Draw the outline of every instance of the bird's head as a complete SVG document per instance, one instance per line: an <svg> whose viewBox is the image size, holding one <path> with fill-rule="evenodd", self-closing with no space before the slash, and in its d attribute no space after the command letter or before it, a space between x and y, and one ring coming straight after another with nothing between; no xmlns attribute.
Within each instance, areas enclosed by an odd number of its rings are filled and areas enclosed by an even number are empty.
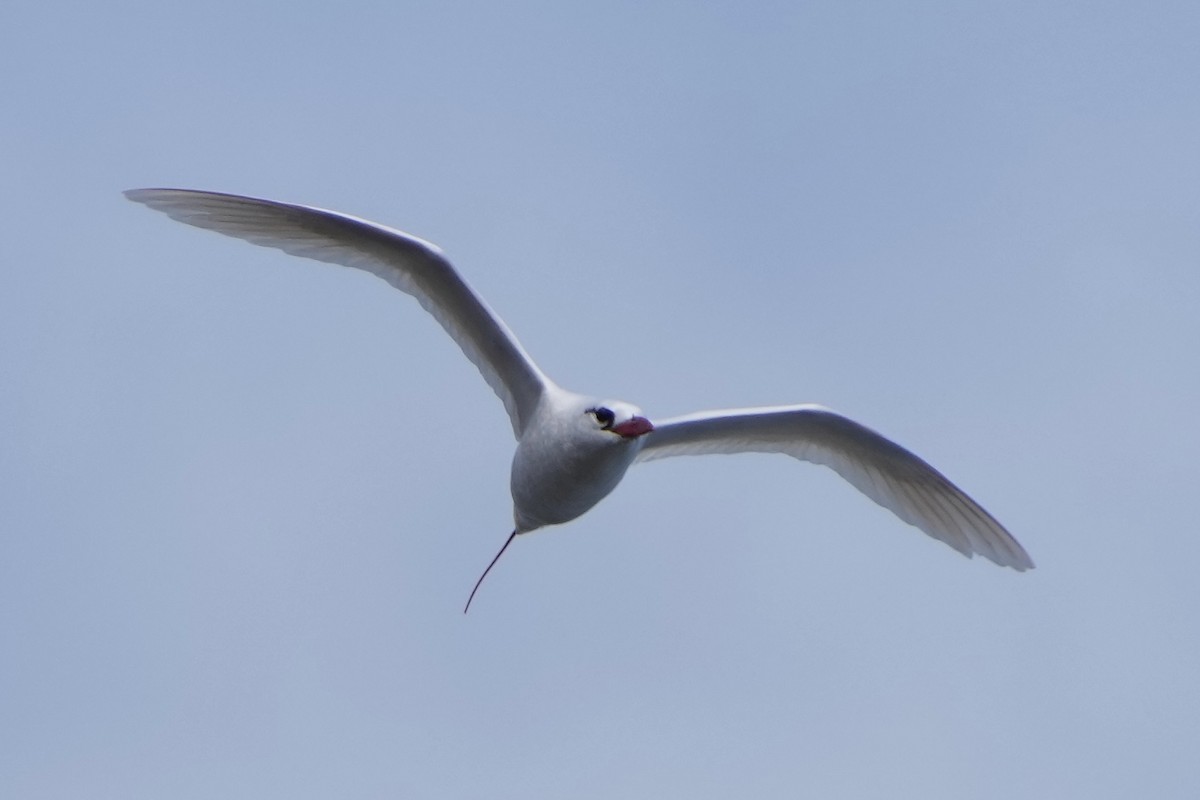
<svg viewBox="0 0 1200 800"><path fill-rule="evenodd" d="M652 423L642 415L640 409L630 404L618 401L598 401L586 405L583 411L583 427L601 436L612 437L612 441L632 441L654 430Z"/></svg>

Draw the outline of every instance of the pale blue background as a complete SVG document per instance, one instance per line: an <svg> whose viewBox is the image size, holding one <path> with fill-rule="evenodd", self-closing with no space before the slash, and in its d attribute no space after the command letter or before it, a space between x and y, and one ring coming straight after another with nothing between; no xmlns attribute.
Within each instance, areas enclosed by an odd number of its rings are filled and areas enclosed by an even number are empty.
<svg viewBox="0 0 1200 800"><path fill-rule="evenodd" d="M1200 391L1200 4L1184 3L258 3L4 2L0 10L0 793L4 798L897 798L1200 797L1200 544L1196 513ZM459 611L474 580L509 530L510 428L499 403L441 330L410 300L375 279L185 228L121 199L120 190L149 185L209 188L328 206L391 224L439 243L562 385L635 401L654 417L734 405L822 401L899 439L948 473L1012 528L1040 566L1025 575L963 558L895 520L827 472L774 456L677 460L637 468L615 494L580 522L517 542L464 618Z"/></svg>

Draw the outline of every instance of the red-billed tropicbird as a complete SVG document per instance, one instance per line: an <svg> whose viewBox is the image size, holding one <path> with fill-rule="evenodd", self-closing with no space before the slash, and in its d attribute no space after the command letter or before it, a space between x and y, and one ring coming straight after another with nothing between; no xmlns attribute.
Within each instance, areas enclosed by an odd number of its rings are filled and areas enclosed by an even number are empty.
<svg viewBox="0 0 1200 800"><path fill-rule="evenodd" d="M969 557L977 553L1000 565L1021 571L1035 566L1027 553L996 519L925 461L880 434L827 408L812 404L710 411L650 422L637 407L624 402L581 395L563 389L543 374L501 319L475 293L436 246L408 234L365 220L329 210L228 194L189 190L152 188L127 191L125 196L186 223L299 256L365 270L416 298L460 346L505 405L517 442L510 478L515 527L474 586L466 608L481 582L516 535L571 521L589 510L615 488L633 463L676 455L755 452L781 453L829 467L878 504L905 521Z"/></svg>

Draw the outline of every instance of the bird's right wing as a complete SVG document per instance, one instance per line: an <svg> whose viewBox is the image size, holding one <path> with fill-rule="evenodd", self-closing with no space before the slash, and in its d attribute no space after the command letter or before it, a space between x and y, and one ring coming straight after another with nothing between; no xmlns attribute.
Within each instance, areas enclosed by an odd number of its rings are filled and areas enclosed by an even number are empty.
<svg viewBox="0 0 1200 800"><path fill-rule="evenodd" d="M518 439L528 424L548 381L508 328L461 277L436 246L399 231L334 211L235 195L191 190L151 188L126 191L125 196L182 222L295 255L368 271L413 297L442 325L504 403Z"/></svg>
<svg viewBox="0 0 1200 800"><path fill-rule="evenodd" d="M755 452L780 453L831 468L875 502L893 512L896 516L967 556L977 553L996 563L1021 571L1035 566L1025 550L997 520L929 464L901 446L855 421L815 404L706 412L655 422L655 429L644 437L639 462L676 455Z"/></svg>

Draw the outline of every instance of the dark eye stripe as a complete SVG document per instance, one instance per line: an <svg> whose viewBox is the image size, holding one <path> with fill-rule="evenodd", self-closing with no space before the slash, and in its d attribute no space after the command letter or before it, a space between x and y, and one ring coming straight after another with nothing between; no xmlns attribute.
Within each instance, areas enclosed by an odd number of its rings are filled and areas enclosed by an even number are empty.
<svg viewBox="0 0 1200 800"><path fill-rule="evenodd" d="M605 427L610 426L614 421L615 417L614 412L607 408L603 407L589 409L588 413L590 413Z"/></svg>

